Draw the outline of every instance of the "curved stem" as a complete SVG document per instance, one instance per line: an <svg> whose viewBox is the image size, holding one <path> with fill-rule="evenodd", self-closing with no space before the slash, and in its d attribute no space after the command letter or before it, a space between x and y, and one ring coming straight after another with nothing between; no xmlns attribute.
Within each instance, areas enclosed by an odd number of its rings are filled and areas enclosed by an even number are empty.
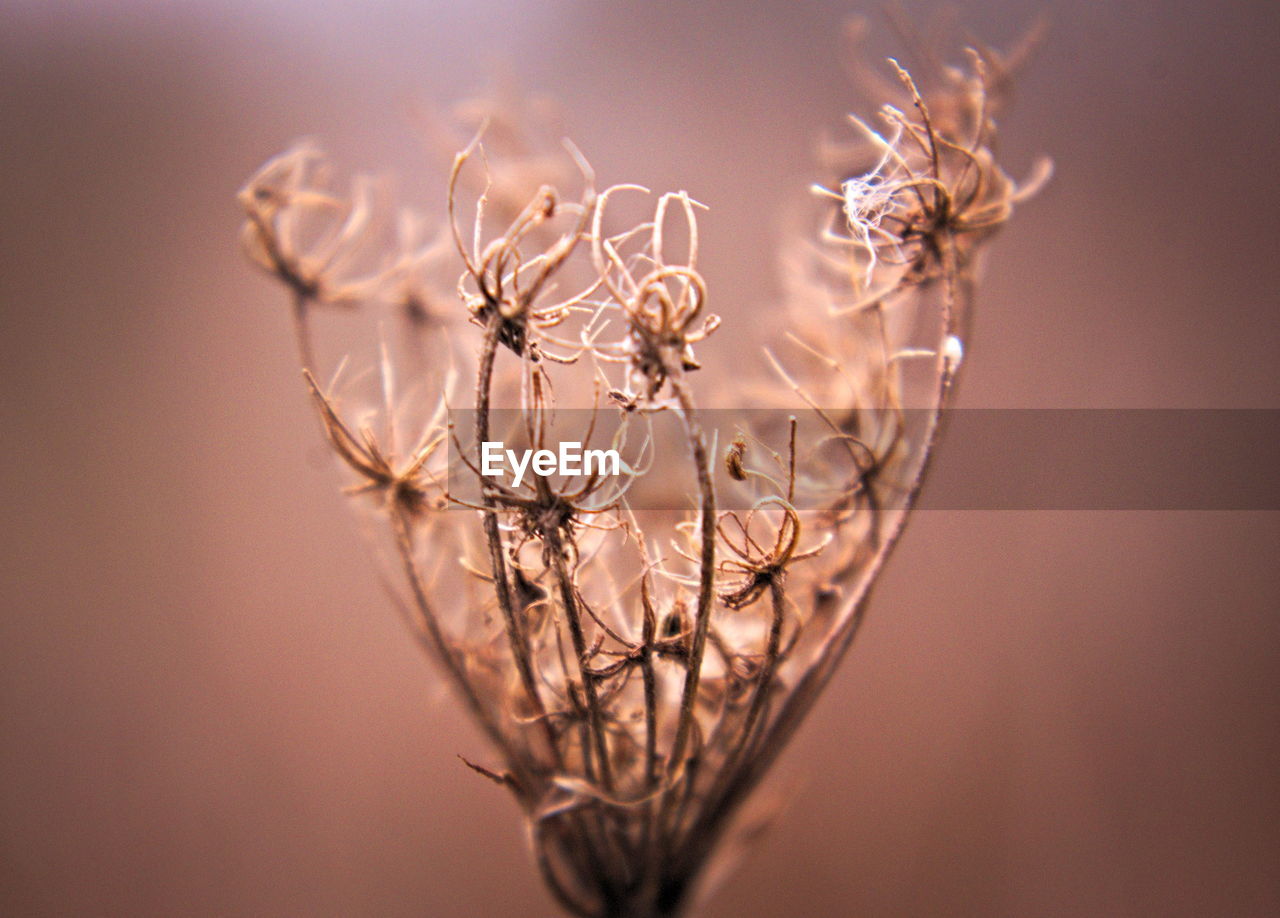
<svg viewBox="0 0 1280 918"><path fill-rule="evenodd" d="M532 666L527 641L515 614L505 560L503 542L499 528L494 496L482 477L483 526L489 550L495 593L504 621L507 636L522 686L533 709L534 715L543 728L553 760L560 768L559 745L539 692ZM475 431L477 449L489 439L492 378L500 329L503 320L497 309L493 309L485 329L477 381Z"/></svg>
<svg viewBox="0 0 1280 918"><path fill-rule="evenodd" d="M688 664L682 695L676 733L668 762L669 772L679 767L694 719L694 710L712 609L715 556L716 521L715 514L716 504L705 436L698 418L692 396L681 374L677 373L670 378L687 424L700 495L700 532L699 587L693 641L689 651Z"/></svg>
<svg viewBox="0 0 1280 918"><path fill-rule="evenodd" d="M413 554L411 526L404 510L393 503L389 510L398 555L410 587L419 624L428 641L428 647L444 667L456 690L480 723L489 737L513 765L526 772L520 779L520 791L525 792L531 789L527 781L528 759L512 746L476 693L457 657L447 642L428 599L422 577Z"/></svg>

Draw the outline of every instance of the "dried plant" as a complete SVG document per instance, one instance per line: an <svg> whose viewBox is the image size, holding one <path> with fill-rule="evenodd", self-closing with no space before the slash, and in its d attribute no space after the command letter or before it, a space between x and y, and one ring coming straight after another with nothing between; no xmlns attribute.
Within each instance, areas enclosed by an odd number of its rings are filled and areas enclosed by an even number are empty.
<svg viewBox="0 0 1280 918"><path fill-rule="evenodd" d="M655 196L631 184L597 189L593 170L573 146L554 159L507 110L500 122L508 160L489 159L479 135L455 158L447 186L447 214L435 232L421 216L401 215L393 234L375 220L372 185L362 179L346 198L331 191L319 153L302 146L269 162L241 191L246 249L292 296L304 376L326 435L399 569L403 604L418 635L494 745L502 765L471 767L510 790L526 815L535 857L551 891L569 912L581 916L676 915L743 804L817 698L859 628L870 593L921 486L956 373L982 245L1048 172L1018 186L998 167L992 149L994 118L1016 60L984 49L960 68L934 66L922 84L893 62L890 82L863 80L882 95L877 123L853 118L854 141L824 151L829 180L815 187L816 229L796 238L786 254L787 296L768 316L772 345L754 379L698 401L699 351L720 325L698 266L700 204L683 191ZM568 438L617 447L626 457L619 475L533 472L519 484L485 471L479 445L503 437L541 448ZM311 338L318 311L355 308L389 318L366 376L350 378L344 363L322 383ZM572 195L530 183L531 163L577 186ZM661 425L677 430L678 449L662 439Z"/></svg>

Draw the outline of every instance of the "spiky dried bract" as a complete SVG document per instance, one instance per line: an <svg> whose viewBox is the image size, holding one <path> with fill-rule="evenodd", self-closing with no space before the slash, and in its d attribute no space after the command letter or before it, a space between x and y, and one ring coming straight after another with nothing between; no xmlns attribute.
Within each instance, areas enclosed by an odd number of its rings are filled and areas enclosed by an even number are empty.
<svg viewBox="0 0 1280 918"><path fill-rule="evenodd" d="M1001 171L992 152L991 63L971 52L967 70L946 69L929 94L893 63L894 93L876 125L856 119L857 143L844 149L819 197L818 230L795 240L787 258L789 297L771 316L773 343L754 382L733 368L735 403L780 409L744 421L718 456L690 377L702 367L694 352L719 325L698 262L700 204L683 191L655 196L630 184L597 190L593 171L574 147L562 152L553 173L577 190L529 184L528 162L549 163L547 150L527 151L514 163L487 154L478 137L455 158L440 232L418 218L401 218L400 251L359 281L344 280L370 215L365 195L341 202L319 188L317 153L302 147L268 164L244 190L247 252L293 291L304 342L314 321L307 304L361 299L390 306L403 334L383 334L368 409L357 412L359 378L321 386L307 346L302 361L326 437L387 539L411 622L503 759L501 767L471 766L512 791L528 818L533 849L548 886L567 910L581 916L671 915L679 911L734 816L814 701L856 632L869 594L920 487L957 366L979 249L1026 193ZM532 475L518 486L485 474L478 448L502 433L536 447L564 439L615 444L628 454L623 475ZM663 468L693 495L662 510L634 508L628 490L653 470L652 433L665 417L681 432L682 454ZM438 270L451 251L458 267L456 321L443 313ZM330 221L305 243L297 227L317 214ZM475 485L467 498L447 485L452 474ZM511 147L519 123L498 117ZM406 302L433 303L431 323ZM409 389L399 391L395 370L408 366ZM623 205L639 203L644 215L623 220Z"/></svg>
<svg viewBox="0 0 1280 918"><path fill-rule="evenodd" d="M296 296L310 301L349 306L357 305L373 293L374 277L350 277L351 264L359 260L372 215L372 186L366 178L355 182L350 198L342 198L326 188L324 162L317 148L303 143L266 163L241 189L238 198L248 217L243 229L244 250L254 262L286 283Z"/></svg>

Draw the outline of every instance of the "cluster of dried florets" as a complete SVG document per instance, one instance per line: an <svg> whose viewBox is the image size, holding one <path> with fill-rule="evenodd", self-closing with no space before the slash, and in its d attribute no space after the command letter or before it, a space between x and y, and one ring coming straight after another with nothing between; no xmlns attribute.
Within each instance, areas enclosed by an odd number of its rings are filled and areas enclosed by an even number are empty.
<svg viewBox="0 0 1280 918"><path fill-rule="evenodd" d="M247 252L291 291L305 377L330 444L379 521L407 589L402 599L417 632L501 754L501 768L473 767L512 790L527 815L535 853L551 890L569 911L584 916L674 914L746 796L814 701L857 629L869 591L917 493L955 370L978 249L1024 194L997 166L991 151L993 74L1007 68L998 57L972 53L967 70L943 70L937 90L923 95L902 68L879 129L855 118L859 142L838 152L818 229L789 252L789 295L750 403L771 410L729 415L700 406L689 376L701 367L693 349L718 327L698 265L698 203L683 191L657 196L640 218L620 219L622 199L649 194L635 185L598 189L584 157L568 146L580 190L568 200L552 186L530 186L528 168L487 159L478 139L457 155L448 181L447 216L436 233L422 217L402 216L389 255L381 256L367 181L343 199L328 191L319 154L302 147L269 162L242 190ZM367 411L357 411L361 377L320 382L311 333L320 307L359 305L400 319L396 334L381 333ZM518 486L481 471L480 446L504 436L541 448L556 440L607 441L628 455L623 475L534 473ZM674 423L680 448L663 452L658 426ZM667 502L632 499L647 480ZM734 428L714 431L710 413ZM451 287L461 306L444 308Z"/></svg>

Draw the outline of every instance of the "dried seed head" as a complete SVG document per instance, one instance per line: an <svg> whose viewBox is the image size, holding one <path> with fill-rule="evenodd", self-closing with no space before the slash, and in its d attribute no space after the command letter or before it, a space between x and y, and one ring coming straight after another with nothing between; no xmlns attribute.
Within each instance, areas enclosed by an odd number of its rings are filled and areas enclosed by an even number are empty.
<svg viewBox="0 0 1280 918"><path fill-rule="evenodd" d="M739 432L726 452L725 461L726 468L730 476L737 481L744 481L748 478L743 463L747 445L745 435Z"/></svg>
<svg viewBox="0 0 1280 918"><path fill-rule="evenodd" d="M402 217L393 255L362 275L373 210L368 183L357 182L348 200L329 192L320 154L303 145L269 162L241 191L246 252L291 289L305 334L310 303L390 303L408 328L409 376L423 433L408 450L396 443L407 400L393 394L391 347L382 346L381 426L352 414L318 384L305 346L306 379L329 445L384 524L407 591L403 601L420 636L503 759L502 768L471 767L512 791L527 816L539 865L562 905L578 915L656 914L686 893L735 813L811 705L855 634L869 588L901 532L936 441L939 415L958 365L979 250L1037 183L1014 184L992 154L994 95L1004 95L1012 62L984 52L919 84L897 65L875 85L884 93L877 125L854 118L858 139L831 158L815 228L790 245L784 307L761 315L772 342L758 377L732 366L735 399L777 409L738 427L722 461L747 509L723 509L715 480L715 440L686 376L701 365L693 350L718 327L699 266L698 203L683 191L658 195L643 221L618 228L615 198L647 190L619 184L596 194L594 173L580 153L535 149L518 120L486 109L491 157L475 138L455 159L448 183L448 217L434 233L422 218ZM627 487L650 468L638 458L621 478L536 474L510 485L481 470L480 445L498 434L497 406L515 406L518 432L535 448L556 440L557 405L590 398L584 444L605 416L639 426L672 414L683 439L677 460L691 482L692 500L660 511L633 508ZM447 419L453 378L465 372L475 399L469 442ZM456 268L459 321L447 317L438 279ZM445 486L451 473L475 485L472 498ZM576 196L561 195L575 167L582 187Z"/></svg>

